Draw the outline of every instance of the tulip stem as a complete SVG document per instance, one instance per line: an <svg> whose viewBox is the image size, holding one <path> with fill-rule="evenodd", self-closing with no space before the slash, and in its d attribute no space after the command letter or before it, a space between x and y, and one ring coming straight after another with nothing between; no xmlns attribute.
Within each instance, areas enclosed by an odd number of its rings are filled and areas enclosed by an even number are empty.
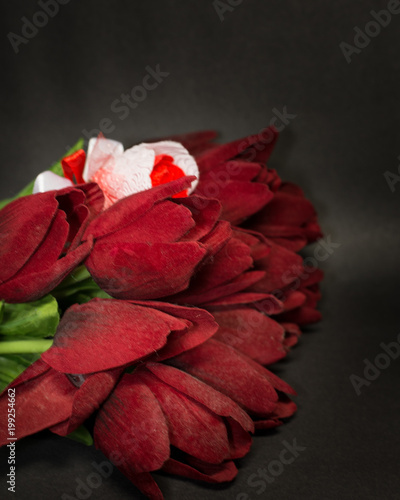
<svg viewBox="0 0 400 500"><path fill-rule="evenodd" d="M34 339L30 340L0 341L0 354L10 354L33 353L41 353L45 351L51 347L53 340L51 339Z"/></svg>

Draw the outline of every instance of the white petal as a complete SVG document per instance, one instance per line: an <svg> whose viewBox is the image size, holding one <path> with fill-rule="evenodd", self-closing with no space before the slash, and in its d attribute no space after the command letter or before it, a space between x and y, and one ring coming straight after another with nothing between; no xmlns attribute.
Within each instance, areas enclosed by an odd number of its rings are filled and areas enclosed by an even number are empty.
<svg viewBox="0 0 400 500"><path fill-rule="evenodd" d="M86 160L83 174L83 178L86 182L90 181L97 170L106 166L111 157L123 154L124 150L122 143L117 141L101 137L99 138L92 138L89 140Z"/></svg>
<svg viewBox="0 0 400 500"><path fill-rule="evenodd" d="M34 182L33 193L46 192L46 191L57 190L72 186L74 185L70 180L63 177L59 176L51 171L45 171L38 175Z"/></svg>
<svg viewBox="0 0 400 500"><path fill-rule="evenodd" d="M157 155L165 154L173 157L175 165L181 168L186 175L194 175L197 179L193 181L191 187L188 189L190 194L196 187L198 183L199 173L198 166L194 158L190 154L187 149L183 147L180 143L173 141L160 141L153 143L144 143L140 145L154 150L156 156Z"/></svg>
<svg viewBox="0 0 400 500"><path fill-rule="evenodd" d="M101 168L93 175L92 180L98 183L105 195L107 200L107 206L111 203L117 200L125 197L151 188L152 186L150 175L154 165L155 154L153 150L142 147L139 145L126 150L123 154L119 154L114 156L107 161L106 166Z"/></svg>

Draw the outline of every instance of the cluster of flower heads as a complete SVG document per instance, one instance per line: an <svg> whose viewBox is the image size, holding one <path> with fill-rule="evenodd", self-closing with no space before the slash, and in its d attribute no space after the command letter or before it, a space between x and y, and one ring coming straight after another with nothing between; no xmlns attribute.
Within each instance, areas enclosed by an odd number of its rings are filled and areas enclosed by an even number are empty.
<svg viewBox="0 0 400 500"><path fill-rule="evenodd" d="M79 154L65 161L65 170L76 173L59 189L30 195L10 203L0 213L0 254L6 265L0 268L0 298L12 303L35 300L53 290L77 266L83 262L98 285L113 298L72 305L62 317L52 346L10 385L17 389L18 421L17 438L48 429L59 435L68 435L95 413L94 443L134 484L152 499L164 498L150 472L160 470L213 483L232 480L238 472L233 461L249 452L253 430L276 427L295 412L297 406L288 397L296 392L264 366L283 358L300 336L300 327L321 319L316 309L322 272L305 267L298 251L321 236L314 209L297 186L282 181L274 170L265 167L278 135L271 127L259 134L218 146L211 131L171 137L164 144L180 143L194 159L200 174L193 191L193 177L183 175L194 171L191 159L189 172L167 151L155 145L152 157L151 186L117 200L101 179L111 172L86 174L87 184L74 168L83 161ZM0 429L0 445L7 444L6 430ZM6 407L7 390L0 398L0 408Z"/></svg>

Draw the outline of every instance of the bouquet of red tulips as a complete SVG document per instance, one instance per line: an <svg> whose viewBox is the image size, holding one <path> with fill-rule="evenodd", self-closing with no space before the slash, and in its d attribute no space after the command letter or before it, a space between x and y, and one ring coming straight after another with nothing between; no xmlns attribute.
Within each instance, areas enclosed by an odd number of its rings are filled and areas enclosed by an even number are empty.
<svg viewBox="0 0 400 500"><path fill-rule="evenodd" d="M294 390L265 367L285 357L300 335L300 327L319 320L318 303L321 270L305 265L298 251L321 236L315 211L298 186L283 181L266 164L278 136L271 126L257 134L226 144L216 144L214 132L193 133L140 144L124 151L122 144L100 136L90 140L85 154L79 142L61 162L42 174L15 199L3 201L0 213L0 381L3 390L0 400L0 414L7 415L10 394L14 394L16 423L0 428L0 446L46 429L63 436L71 436L92 443L140 489L151 499L164 498L150 472L159 470L213 483L233 480L237 472L234 461L249 451L254 430L274 428L295 412Z"/></svg>

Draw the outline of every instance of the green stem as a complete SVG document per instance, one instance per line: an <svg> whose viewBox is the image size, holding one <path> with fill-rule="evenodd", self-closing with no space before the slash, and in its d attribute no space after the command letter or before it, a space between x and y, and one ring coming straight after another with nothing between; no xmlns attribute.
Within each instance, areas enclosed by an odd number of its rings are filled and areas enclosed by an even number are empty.
<svg viewBox="0 0 400 500"><path fill-rule="evenodd" d="M27 340L5 341L0 342L0 354L6 354L29 353L41 353L45 351L51 347L53 340L41 339L35 339L31 340Z"/></svg>

